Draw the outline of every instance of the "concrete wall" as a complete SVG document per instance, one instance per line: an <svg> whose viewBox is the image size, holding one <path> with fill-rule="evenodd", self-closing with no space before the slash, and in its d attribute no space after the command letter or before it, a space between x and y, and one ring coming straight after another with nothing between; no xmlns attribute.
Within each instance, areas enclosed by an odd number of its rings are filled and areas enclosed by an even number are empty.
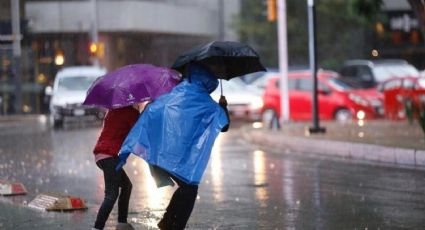
<svg viewBox="0 0 425 230"><path fill-rule="evenodd" d="M382 9L385 11L400 10L411 10L411 7L407 0L384 0L383 3Z"/></svg>
<svg viewBox="0 0 425 230"><path fill-rule="evenodd" d="M225 38L233 40L236 39L235 34L230 26L232 20L235 14L239 13L239 0L192 0L136 1L132 0L118 1L106 1L98 0L96 12L89 1L71 1L27 2L25 5L25 15L30 22L30 26L32 33L52 33L75 32L86 32L90 31L92 24L92 16L94 12L97 14L98 26L99 32L141 32L174 34L193 35L217 37L220 31L219 8L219 1L223 1L224 27Z"/></svg>

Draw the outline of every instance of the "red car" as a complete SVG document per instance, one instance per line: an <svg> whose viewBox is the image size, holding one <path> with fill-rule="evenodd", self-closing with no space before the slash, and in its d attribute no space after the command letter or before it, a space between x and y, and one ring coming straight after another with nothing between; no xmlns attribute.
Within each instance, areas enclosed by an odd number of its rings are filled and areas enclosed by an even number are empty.
<svg viewBox="0 0 425 230"><path fill-rule="evenodd" d="M319 70L318 75L318 88L319 118L325 120L330 120L334 119L343 121L351 119L369 119L381 117L383 114L382 104L383 96L375 89L355 89L338 79L335 72ZM291 120L308 120L312 119L312 93L313 83L310 71L293 71L288 74L290 117ZM268 122L280 116L280 100L279 77L275 76L270 78L267 83L263 97L264 106L262 111L263 117L263 121Z"/></svg>
<svg viewBox="0 0 425 230"><path fill-rule="evenodd" d="M385 116L386 118L395 120L406 119L406 103L411 102L418 106L423 103L425 103L425 77L401 77L397 78L393 78L383 82L377 86L378 91L382 92L384 96L384 104Z"/></svg>

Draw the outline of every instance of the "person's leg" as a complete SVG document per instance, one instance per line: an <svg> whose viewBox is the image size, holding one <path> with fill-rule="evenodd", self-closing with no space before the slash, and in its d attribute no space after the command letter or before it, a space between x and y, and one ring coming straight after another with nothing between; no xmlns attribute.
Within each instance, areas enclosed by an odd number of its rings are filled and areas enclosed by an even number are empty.
<svg viewBox="0 0 425 230"><path fill-rule="evenodd" d="M128 213L129 203L132 187L132 183L123 169L122 168L119 172L121 177L121 190L118 201L118 222L121 223L127 223L127 219Z"/></svg>
<svg viewBox="0 0 425 230"><path fill-rule="evenodd" d="M180 186L173 194L168 205L164 214L163 217L158 224L158 227L162 230L171 230L175 218L175 214L177 210L176 205L181 196L181 191Z"/></svg>
<svg viewBox="0 0 425 230"><path fill-rule="evenodd" d="M111 211L112 211L114 205L117 199L119 192L120 178L115 170L116 162L113 158L107 158L97 162L97 165L102 169L104 174L105 190L105 196L103 201L99 209L94 227L97 229L103 229Z"/></svg>
<svg viewBox="0 0 425 230"><path fill-rule="evenodd" d="M196 185L191 185L187 184L182 181L176 181L179 185L180 191L181 189L180 194L177 201L176 202L175 207L176 205L176 213L174 218L173 229L184 229L189 219L195 203L197 197L198 191L198 186Z"/></svg>
<svg viewBox="0 0 425 230"><path fill-rule="evenodd" d="M170 229L175 230L184 229L193 209L195 201L197 196L198 186L196 185L190 185L173 176L171 177L175 180L179 187L174 193L167 208L163 218L158 225L161 229Z"/></svg>

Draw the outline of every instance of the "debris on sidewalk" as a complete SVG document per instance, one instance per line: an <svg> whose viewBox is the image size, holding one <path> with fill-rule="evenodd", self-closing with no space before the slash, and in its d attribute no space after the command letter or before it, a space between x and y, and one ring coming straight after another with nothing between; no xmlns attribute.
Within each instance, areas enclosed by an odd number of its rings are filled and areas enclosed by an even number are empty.
<svg viewBox="0 0 425 230"><path fill-rule="evenodd" d="M3 180L0 180L0 195L6 196L19 195L23 195L27 193L27 191L25 187L22 183L11 182Z"/></svg>
<svg viewBox="0 0 425 230"><path fill-rule="evenodd" d="M48 211L69 211L87 209L87 207L84 200L78 197L60 194L47 193L45 194L41 194L39 195L33 200L28 204L29 207L41 210Z"/></svg>

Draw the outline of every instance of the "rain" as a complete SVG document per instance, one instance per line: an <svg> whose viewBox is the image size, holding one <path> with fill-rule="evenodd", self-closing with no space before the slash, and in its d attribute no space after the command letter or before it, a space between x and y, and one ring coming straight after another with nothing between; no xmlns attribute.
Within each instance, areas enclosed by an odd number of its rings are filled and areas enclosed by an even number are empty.
<svg viewBox="0 0 425 230"><path fill-rule="evenodd" d="M0 7L0 229L64 230L93 229L106 194L104 170L99 165L105 158L95 151L113 111L129 108L137 115L123 137L118 129L111 133L123 143L113 157L124 169L132 184L127 220L129 229L174 229L160 227L177 186L157 187L158 180L150 166L159 166L169 178L199 187L194 206L185 229L319 229L422 229L425 223L425 41L424 2L411 0L342 1L338 0L120 0L3 0ZM154 147L189 146L184 153L175 148L171 153L156 152L145 142L157 138L157 133L168 137ZM117 201L103 229L121 229ZM174 152L185 155L175 168L167 168L168 163L176 160ZM136 135L139 128L150 135ZM182 99L171 107L166 103ZM191 96L197 100L183 104ZM174 122L161 124L163 118ZM192 135L188 140L182 137L188 133Z"/></svg>

